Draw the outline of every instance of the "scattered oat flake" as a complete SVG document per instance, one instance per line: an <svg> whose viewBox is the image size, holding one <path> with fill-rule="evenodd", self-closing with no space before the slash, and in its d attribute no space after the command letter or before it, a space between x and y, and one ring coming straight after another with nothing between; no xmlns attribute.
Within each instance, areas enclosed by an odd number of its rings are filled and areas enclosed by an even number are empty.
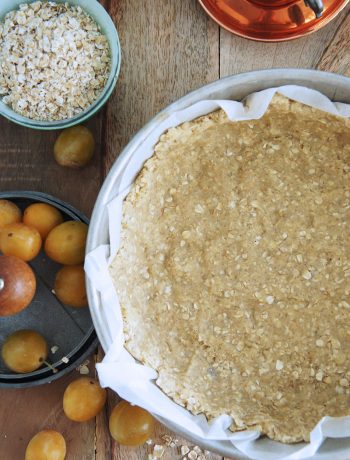
<svg viewBox="0 0 350 460"><path fill-rule="evenodd" d="M65 357L61 357L63 358L61 359L63 363L67 364L69 362L69 358Z"/></svg>
<svg viewBox="0 0 350 460"><path fill-rule="evenodd" d="M90 371L88 366L90 362L89 360L85 360L82 364L77 367L76 370L82 375L88 375Z"/></svg>
<svg viewBox="0 0 350 460"><path fill-rule="evenodd" d="M88 366L84 365L82 365L77 368L77 371L82 375L87 375L89 374L89 370Z"/></svg>
<svg viewBox="0 0 350 460"><path fill-rule="evenodd" d="M51 347L51 353L54 354L59 350L59 347L56 345L55 345Z"/></svg>
<svg viewBox="0 0 350 460"><path fill-rule="evenodd" d="M182 445L180 451L181 451L181 455L183 455L183 456L188 454L190 452L190 448L188 446L184 445Z"/></svg>
<svg viewBox="0 0 350 460"><path fill-rule="evenodd" d="M168 447L174 447L178 442L178 440L174 438L173 438L169 435L166 434L162 436L162 439Z"/></svg>
<svg viewBox="0 0 350 460"><path fill-rule="evenodd" d="M163 457L165 451L165 447L162 445L157 444L154 446L153 453L153 455L158 459Z"/></svg>

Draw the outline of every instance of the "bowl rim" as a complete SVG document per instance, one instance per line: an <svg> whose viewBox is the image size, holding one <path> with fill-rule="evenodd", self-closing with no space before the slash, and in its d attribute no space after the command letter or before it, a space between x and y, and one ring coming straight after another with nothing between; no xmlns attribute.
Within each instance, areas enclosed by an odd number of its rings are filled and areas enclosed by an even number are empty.
<svg viewBox="0 0 350 460"><path fill-rule="evenodd" d="M336 97L337 83L342 83L350 88L350 78L334 73L308 69L286 68L276 68L252 71L228 76L205 85L188 93L163 109L142 127L132 138L117 157L104 181L94 206L89 228L86 250L87 254L100 245L107 242L100 242L99 227L104 221L107 211L106 205L111 200L114 184L117 178L123 171L129 158L133 153L152 131L155 125L175 111L183 109L199 100L212 99L215 92L232 88L238 88L248 84L257 86L245 94L260 90L270 87L292 84L306 85L307 82L312 89L314 82L334 88L333 97ZM248 458L227 441L212 441L193 436L181 427L158 416L153 414L155 418L168 428L201 447L228 457L233 456L238 460L243 460ZM103 326L99 321L100 301L100 295L96 289L92 287L89 278L87 278L87 293L91 315L99 341L104 351L107 352L111 339L105 332ZM266 86L266 82L277 79L281 82ZM312 459L317 460L325 457L316 455ZM303 80L303 83L296 83L297 80Z"/></svg>
<svg viewBox="0 0 350 460"><path fill-rule="evenodd" d="M105 8L96 0L89 0L93 2L95 8L100 11L104 19L106 26L96 19L95 15L82 6L80 7L91 16L98 25L102 32L107 28L111 31L116 48L116 59L114 64L110 70L108 79L105 86L96 100L86 109L73 117L67 119L51 121L33 120L18 113L2 102L2 98L0 98L0 115L12 122L25 127L37 130L58 130L68 128L84 122L90 118L103 107L111 95L116 85L120 72L122 56L119 35L115 25L111 17ZM56 3L68 3L72 5L77 5L69 0L52 0ZM21 0L21 4L26 3L32 3L37 0ZM111 54L112 52L111 40L109 40ZM1 14L0 20L1 22L4 16ZM12 9L15 11L18 7Z"/></svg>

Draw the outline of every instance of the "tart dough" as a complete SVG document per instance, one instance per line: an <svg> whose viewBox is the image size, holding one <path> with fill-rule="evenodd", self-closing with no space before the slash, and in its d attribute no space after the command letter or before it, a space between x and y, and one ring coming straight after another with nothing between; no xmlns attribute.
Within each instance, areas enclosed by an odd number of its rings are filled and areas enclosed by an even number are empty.
<svg viewBox="0 0 350 460"><path fill-rule="evenodd" d="M135 358L158 371L157 385L175 401L195 414L204 413L209 420L224 413L233 417L232 430L258 429L272 439L288 443L309 440L309 433L323 416L350 416L350 121L276 95L264 116L258 120L233 122L220 110L169 130L160 138L153 155L145 164L124 203L120 248L110 268L125 320L126 347Z"/></svg>

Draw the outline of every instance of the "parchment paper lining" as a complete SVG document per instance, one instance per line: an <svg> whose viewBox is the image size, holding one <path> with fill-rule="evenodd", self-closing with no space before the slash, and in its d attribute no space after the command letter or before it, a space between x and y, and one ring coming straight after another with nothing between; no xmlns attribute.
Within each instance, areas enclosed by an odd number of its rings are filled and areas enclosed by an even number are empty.
<svg viewBox="0 0 350 460"><path fill-rule="evenodd" d="M238 121L261 118L276 91L289 98L335 115L350 117L350 104L334 103L317 91L297 86L284 86L268 89L248 96L244 103L226 100L214 101L201 101L181 111L169 115L157 126L128 160L127 165L122 174L120 185L108 205L110 245L99 246L86 257L85 269L92 284L101 294L101 304L106 322L104 326L107 330L112 343L102 363L96 366L102 386L111 388L123 398L178 425L191 434L207 440L229 441L249 458L265 460L290 459L306 459L312 457L320 449L317 458L328 459L345 459L350 457L350 417L342 417L336 418L324 417L310 434L310 444L285 445L265 438L260 438L258 432L252 431L233 433L229 431L230 417L222 415L209 424L203 415L195 416L185 409L176 404L157 387L154 382L157 377L156 371L138 363L124 348L123 325L119 302L108 270L108 266L118 249L120 236L120 229L123 201L143 164L153 153L153 148L162 133L170 128L221 108L225 111L230 119ZM326 441L324 448L320 448L327 438L336 438Z"/></svg>

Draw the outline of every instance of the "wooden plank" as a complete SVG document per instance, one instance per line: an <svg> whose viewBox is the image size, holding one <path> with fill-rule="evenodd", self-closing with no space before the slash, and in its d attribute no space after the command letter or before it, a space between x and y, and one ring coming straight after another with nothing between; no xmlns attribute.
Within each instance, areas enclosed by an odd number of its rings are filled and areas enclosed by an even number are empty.
<svg viewBox="0 0 350 460"><path fill-rule="evenodd" d="M33 190L49 193L72 204L89 216L99 190L102 178L101 131L103 112L86 124L93 132L96 142L95 156L91 164L83 170L73 170L56 165L53 155L53 144L59 132L40 132L21 127L9 122L3 118L0 119L0 190ZM69 381L80 375L75 372L52 384L24 390L0 389L0 458L6 460L23 460L26 446L30 439L37 431L48 427L61 431L67 441L68 460L95 460L94 440L95 432L95 421L84 424L71 423L64 415L62 408L62 398L64 390Z"/></svg>
<svg viewBox="0 0 350 460"><path fill-rule="evenodd" d="M96 417L95 434L95 460L107 460L112 459L112 439L109 433L108 422L109 415L114 406L115 399L117 396L113 394L112 390L108 390L108 394L107 401L106 405L103 411ZM101 362L103 358L104 354L102 349L100 346L95 357L95 363Z"/></svg>
<svg viewBox="0 0 350 460"><path fill-rule="evenodd" d="M93 132L97 142L95 155L91 164L83 170L74 170L63 168L56 164L53 155L53 145L58 133L33 131L13 124L4 119L0 119L0 135L2 140L0 148L0 190L34 190L49 193L74 205L88 215L91 211L101 183L101 115L87 123ZM78 424L68 421L62 412L62 397L64 389L70 380L78 376L74 373L49 385L23 390L0 389L0 404L0 459L19 460L23 458L25 447L32 436L41 429L49 427L62 432L66 440L70 460L95 460L94 442L95 421L85 424Z"/></svg>
<svg viewBox="0 0 350 460"><path fill-rule="evenodd" d="M53 146L59 132L35 131L15 125L1 118L0 127L1 142L0 147L0 190L31 190L45 192L67 201L89 215L100 187L102 177L101 166L101 115L85 124L92 130L96 141L96 148L93 160L86 168L79 170L61 167L55 161L53 155Z"/></svg>
<svg viewBox="0 0 350 460"><path fill-rule="evenodd" d="M0 458L4 460L24 460L25 449L29 441L37 432L47 428L56 430L62 433L66 441L68 454L67 460L95 460L94 441L94 420L87 423L77 423L70 421L65 417L62 406L62 399L64 391L69 382L81 375L75 371L67 376L49 385L27 389L15 390L11 389L1 390L0 395L1 402L0 409Z"/></svg>
<svg viewBox="0 0 350 460"><path fill-rule="evenodd" d="M325 50L335 35L340 25L350 10L350 4L339 16L324 28L304 38L281 43L266 43L250 41L233 35L221 28L220 32L220 77L253 70L268 68L284 68L288 67L303 68L312 68L316 67L322 56ZM342 37L343 43L342 50L343 54L348 42L346 35Z"/></svg>
<svg viewBox="0 0 350 460"><path fill-rule="evenodd" d="M345 75L350 76L350 50L349 46L350 28L350 21L349 8L345 17L335 35L322 55L317 65L317 69L339 73Z"/></svg>
<svg viewBox="0 0 350 460"><path fill-rule="evenodd" d="M122 50L122 66L117 88L108 107L105 130L106 150L105 172L107 172L118 154L130 139L147 121L168 104L196 88L219 77L218 46L218 27L205 15L196 1L160 0L149 0L145 2L131 0L129 1L112 1L110 5L110 13L117 26L120 37Z"/></svg>

